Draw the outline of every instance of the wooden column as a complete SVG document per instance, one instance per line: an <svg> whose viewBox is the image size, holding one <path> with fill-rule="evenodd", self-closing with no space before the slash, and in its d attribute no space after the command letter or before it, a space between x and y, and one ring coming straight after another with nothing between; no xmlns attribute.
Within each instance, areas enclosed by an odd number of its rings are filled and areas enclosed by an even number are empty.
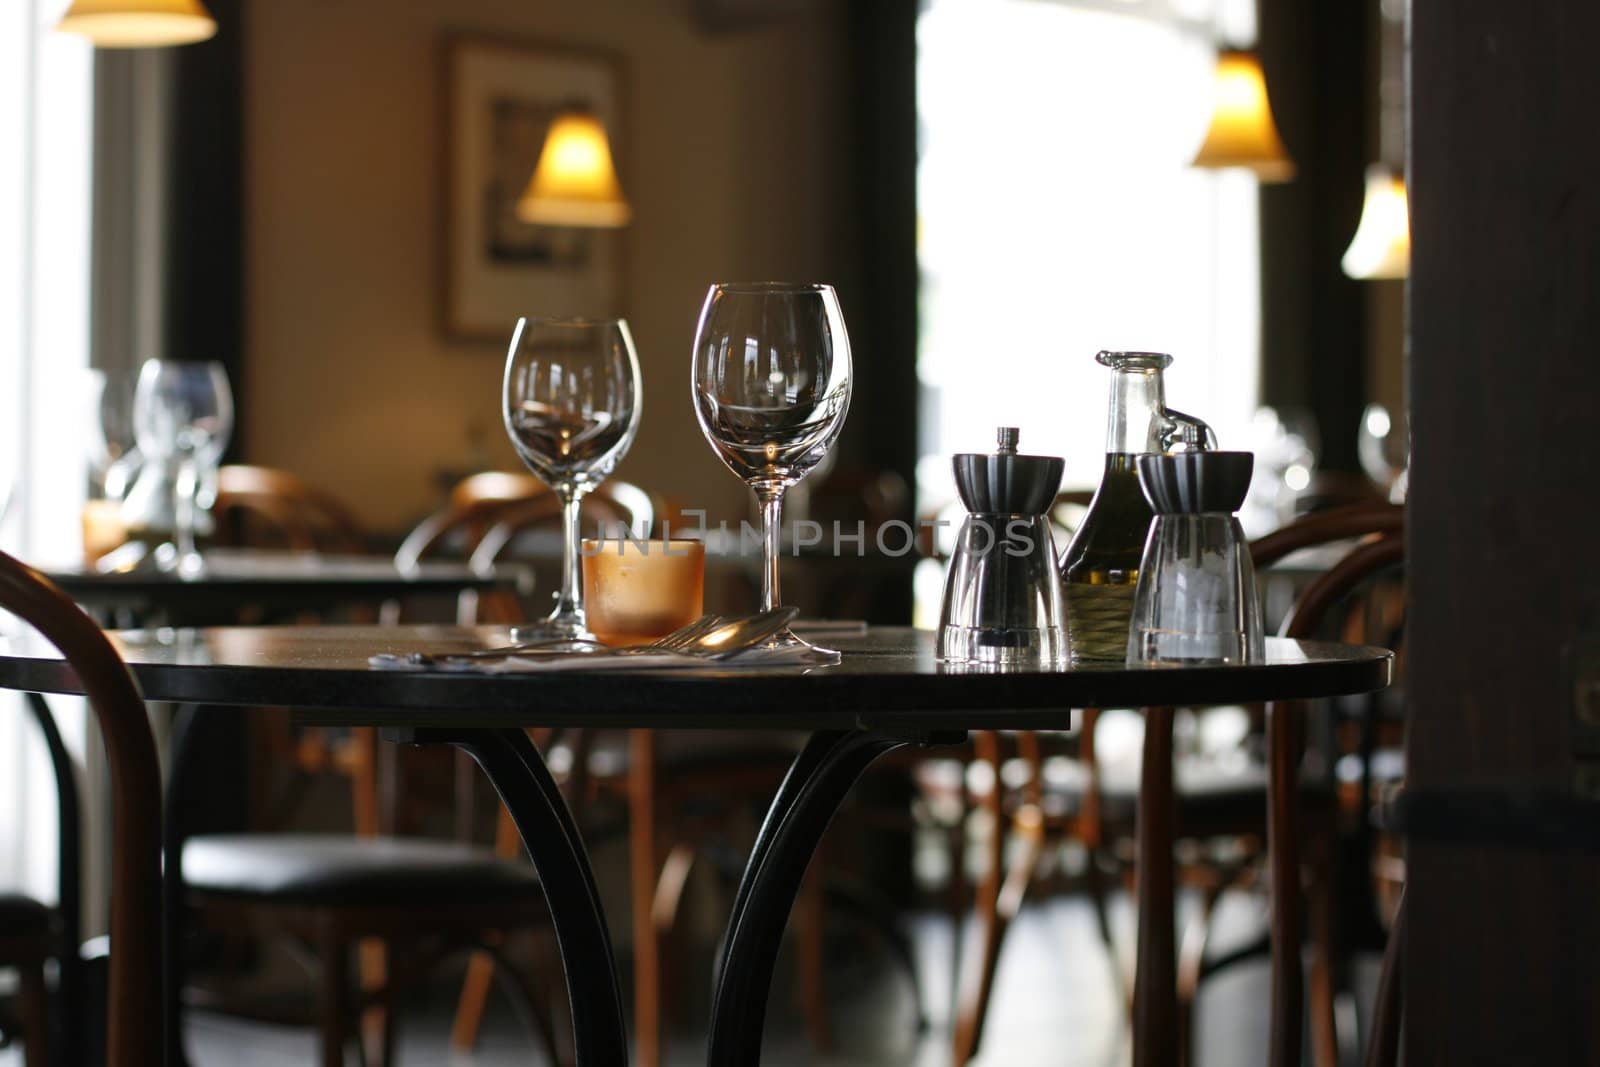
<svg viewBox="0 0 1600 1067"><path fill-rule="evenodd" d="M1600 452L1592 426L1600 385L1600 151L1595 102L1600 99L1600 5L1588 0L1511 4L1498 0L1413 0L1411 25L1410 172L1414 255L1410 283L1413 456L1408 544L1408 788L1421 792L1482 784L1512 797L1536 788L1577 794L1587 771L1564 655L1580 636L1600 629L1600 570L1594 550L1600 515ZM1510 848L1433 838L1410 844L1405 974L1405 1058L1409 1065L1592 1063L1600 1044L1600 863L1552 848Z"/></svg>

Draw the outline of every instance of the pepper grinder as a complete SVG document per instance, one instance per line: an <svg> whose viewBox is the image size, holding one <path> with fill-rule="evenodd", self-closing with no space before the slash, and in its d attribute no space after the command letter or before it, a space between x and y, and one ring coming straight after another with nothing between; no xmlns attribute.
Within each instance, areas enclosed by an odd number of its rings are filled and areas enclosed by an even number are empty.
<svg viewBox="0 0 1600 1067"><path fill-rule="evenodd" d="M1011 666L1063 666L1069 659L1064 609L1048 512L1058 489L1065 465L1061 457L1018 455L1019 429L1003 426L997 432L998 448L994 454L957 454L952 460L959 496L969 512L960 530L946 575L938 643L940 660L995 670Z"/></svg>
<svg viewBox="0 0 1600 1067"><path fill-rule="evenodd" d="M1236 514L1250 486L1254 456L1249 452L1198 451L1138 457L1138 474L1141 488L1155 515L1140 564L1127 644L1127 659L1130 664L1187 663L1225 664L1258 663L1264 659L1264 639L1252 560Z"/></svg>

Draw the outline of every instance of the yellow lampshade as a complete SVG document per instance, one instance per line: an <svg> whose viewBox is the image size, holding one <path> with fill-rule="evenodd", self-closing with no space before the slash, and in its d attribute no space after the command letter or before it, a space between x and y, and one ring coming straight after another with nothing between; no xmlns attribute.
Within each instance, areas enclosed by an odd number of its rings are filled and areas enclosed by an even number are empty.
<svg viewBox="0 0 1600 1067"><path fill-rule="evenodd" d="M605 130L598 118L586 112L569 112L558 116L551 124L533 176L517 204L515 213L524 221L546 225L580 227L621 227L631 220L631 210L618 183Z"/></svg>
<svg viewBox="0 0 1600 1067"><path fill-rule="evenodd" d="M217 23L200 0L75 0L56 26L56 30L82 35L100 48L135 48L179 45L204 41L217 32Z"/></svg>
<svg viewBox="0 0 1600 1067"><path fill-rule="evenodd" d="M1405 180L1379 164L1367 171L1363 209L1356 233L1342 259L1343 270L1350 277L1363 280L1402 279L1408 275L1410 247L1408 201Z"/></svg>
<svg viewBox="0 0 1600 1067"><path fill-rule="evenodd" d="M1207 169L1248 168L1263 182L1284 182L1294 177L1295 169L1284 148L1273 120L1264 77L1258 60L1252 53L1239 51L1224 51L1219 54L1214 76L1212 117L1206 136L1191 165Z"/></svg>

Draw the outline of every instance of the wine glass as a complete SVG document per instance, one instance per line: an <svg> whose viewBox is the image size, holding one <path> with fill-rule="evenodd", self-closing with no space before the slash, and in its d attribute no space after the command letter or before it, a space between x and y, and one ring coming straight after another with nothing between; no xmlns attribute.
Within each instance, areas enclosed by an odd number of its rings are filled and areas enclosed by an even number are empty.
<svg viewBox="0 0 1600 1067"><path fill-rule="evenodd" d="M194 541L202 484L215 469L232 433L233 401L227 375L220 362L185 362L151 359L142 366L134 398L134 424L138 447L150 465L171 478L173 542L159 546L154 553L157 565L187 578L201 575L205 566Z"/></svg>
<svg viewBox="0 0 1600 1067"><path fill-rule="evenodd" d="M563 507L564 535L562 585L552 614L535 624L513 629L514 640L563 639L586 643L595 641L584 616L579 555L579 501L610 475L636 437L642 411L641 376L634 344L625 319L549 319L526 317L519 320L510 345L503 383L502 412L507 432L524 465L555 491Z"/></svg>
<svg viewBox="0 0 1600 1067"><path fill-rule="evenodd" d="M1404 503L1409 462L1409 436L1405 411L1393 415L1383 404L1371 403L1362 412L1357 442L1358 456L1364 471L1372 481L1393 502Z"/></svg>
<svg viewBox="0 0 1600 1067"><path fill-rule="evenodd" d="M713 285L707 294L698 323L693 354L693 391L696 411L703 433L727 466L754 489L761 506L764 548L762 611L779 606L779 562L782 501L785 491L815 468L831 448L844 424L851 396L851 360L848 336L834 288L818 284L755 283ZM808 663L838 663L839 653L809 645L785 628L762 647L788 649Z"/></svg>

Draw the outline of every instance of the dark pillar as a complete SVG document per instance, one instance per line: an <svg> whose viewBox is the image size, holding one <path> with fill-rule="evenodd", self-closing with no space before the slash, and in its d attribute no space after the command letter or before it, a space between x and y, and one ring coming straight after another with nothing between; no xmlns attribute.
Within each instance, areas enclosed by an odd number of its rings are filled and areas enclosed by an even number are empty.
<svg viewBox="0 0 1600 1067"><path fill-rule="evenodd" d="M1600 629L1600 569L1594 559L1600 456L1591 428L1600 375L1600 143L1595 134L1595 101L1600 100L1600 6L1589 0L1510 4L1495 0L1413 0L1411 40L1411 199L1414 253L1410 280L1412 464L1409 530L1408 789L1418 792L1482 786L1511 802L1535 790L1576 801L1592 761L1594 730L1573 717L1574 686L1563 659L1581 638ZM1414 838L1409 851L1405 995L1407 1064L1592 1064L1600 1047L1600 863L1554 841L1509 847L1481 842L1482 820L1458 828L1467 841Z"/></svg>

